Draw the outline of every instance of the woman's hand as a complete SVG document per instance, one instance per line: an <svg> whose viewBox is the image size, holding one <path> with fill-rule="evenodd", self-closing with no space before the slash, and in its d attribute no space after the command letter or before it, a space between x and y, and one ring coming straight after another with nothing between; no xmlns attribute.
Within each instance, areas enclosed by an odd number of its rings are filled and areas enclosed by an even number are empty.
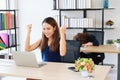
<svg viewBox="0 0 120 80"><path fill-rule="evenodd" d="M60 34L65 34L66 32L66 26L61 26L60 29Z"/></svg>
<svg viewBox="0 0 120 80"><path fill-rule="evenodd" d="M28 24L27 26L27 30L29 34L31 32L32 24Z"/></svg>

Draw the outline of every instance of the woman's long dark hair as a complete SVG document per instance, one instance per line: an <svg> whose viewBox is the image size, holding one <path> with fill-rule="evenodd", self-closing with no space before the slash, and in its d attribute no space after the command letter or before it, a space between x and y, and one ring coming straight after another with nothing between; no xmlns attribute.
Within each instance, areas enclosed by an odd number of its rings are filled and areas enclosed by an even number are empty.
<svg viewBox="0 0 120 80"><path fill-rule="evenodd" d="M43 25L43 23L47 23L51 25L51 26L57 30L54 31L53 38L53 39L50 45L50 50L54 52L58 50L59 48L59 43L60 37L59 28L57 23L55 19L51 17L48 17L44 19L42 23ZM48 38L42 33L42 37L40 45L41 49L42 52L47 45L48 43Z"/></svg>

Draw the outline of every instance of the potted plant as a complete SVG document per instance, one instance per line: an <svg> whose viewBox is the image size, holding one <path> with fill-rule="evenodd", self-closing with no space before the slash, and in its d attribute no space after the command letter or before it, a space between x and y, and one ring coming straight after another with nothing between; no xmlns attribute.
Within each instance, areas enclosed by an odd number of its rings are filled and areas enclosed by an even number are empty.
<svg viewBox="0 0 120 80"><path fill-rule="evenodd" d="M108 39L106 43L110 45L115 43L113 41L111 38L109 41Z"/></svg>
<svg viewBox="0 0 120 80"><path fill-rule="evenodd" d="M93 61L92 58L78 58L77 60L75 60L75 70L81 72L82 76L85 77L88 76L88 73L91 73L95 69L95 65ZM82 74L83 71L87 71L83 73L86 73L86 75L85 74ZM87 72L87 73L86 72Z"/></svg>
<svg viewBox="0 0 120 80"><path fill-rule="evenodd" d="M113 40L114 44L117 48L120 47L120 39L115 39L117 40Z"/></svg>
<svg viewBox="0 0 120 80"><path fill-rule="evenodd" d="M108 20L105 24L110 27L115 24L114 23L112 20Z"/></svg>
<svg viewBox="0 0 120 80"><path fill-rule="evenodd" d="M107 44L113 44L117 47L120 47L120 39L113 39L115 40L110 39L112 40L107 40Z"/></svg>

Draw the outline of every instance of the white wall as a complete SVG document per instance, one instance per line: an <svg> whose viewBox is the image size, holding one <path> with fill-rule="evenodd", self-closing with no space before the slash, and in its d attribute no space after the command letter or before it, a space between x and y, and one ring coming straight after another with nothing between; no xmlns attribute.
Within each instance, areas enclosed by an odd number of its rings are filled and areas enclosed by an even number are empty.
<svg viewBox="0 0 120 80"><path fill-rule="evenodd" d="M24 49L26 34L26 25L28 24L32 24L33 26L32 25L31 39L31 43L35 42L35 41L41 37L41 33L42 29L41 23L42 21L45 17L53 15L52 12L53 14L52 9L52 1L50 0L20 0L18 1L19 5L19 22L20 32L19 30L20 34L20 41L19 39L20 43L20 50L23 51ZM38 50L34 51L39 54L41 52Z"/></svg>
<svg viewBox="0 0 120 80"><path fill-rule="evenodd" d="M33 25L31 36L31 43L32 43L37 40L37 39L41 37L41 33L42 29L41 23L44 18L48 16L52 16L56 14L57 13L58 13L57 11L53 11L52 8L53 4L52 6L52 0L20 0L18 1L19 7L18 6L19 10L19 19L20 35L20 50L24 50L25 39L26 35L26 25L30 23L34 24ZM120 14L120 7L118 3L120 3L120 0L109 0L110 4L110 7L114 7L116 9L112 10L109 10L105 11L105 20L110 19L112 19L115 23L114 27L116 28L112 30L105 30L105 42L107 39L116 38L120 38L120 26L119 28L120 22L119 24L120 16L117 14ZM117 55L111 54L106 54L105 63L111 63L117 65ZM74 35L81 30L70 30L68 31L67 29L67 38L72 38L71 35L73 36ZM39 53L41 53L37 50L36 52ZM71 15L73 15L72 13Z"/></svg>

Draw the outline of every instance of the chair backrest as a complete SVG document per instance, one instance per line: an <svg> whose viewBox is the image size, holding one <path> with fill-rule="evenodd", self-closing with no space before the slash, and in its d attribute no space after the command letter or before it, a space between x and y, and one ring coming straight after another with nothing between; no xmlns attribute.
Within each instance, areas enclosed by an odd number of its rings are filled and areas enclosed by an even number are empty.
<svg viewBox="0 0 120 80"><path fill-rule="evenodd" d="M67 51L65 56L63 57L62 58L62 62L70 63L74 63L77 58L79 57L80 53L80 48L81 44L80 41L70 40L66 40L66 45Z"/></svg>
<svg viewBox="0 0 120 80"><path fill-rule="evenodd" d="M98 41L100 45L103 44L104 40L104 31L84 31L90 35L91 34L95 36ZM96 61L99 61L97 62L103 64L103 61L105 57L104 53L97 53L97 56Z"/></svg>

